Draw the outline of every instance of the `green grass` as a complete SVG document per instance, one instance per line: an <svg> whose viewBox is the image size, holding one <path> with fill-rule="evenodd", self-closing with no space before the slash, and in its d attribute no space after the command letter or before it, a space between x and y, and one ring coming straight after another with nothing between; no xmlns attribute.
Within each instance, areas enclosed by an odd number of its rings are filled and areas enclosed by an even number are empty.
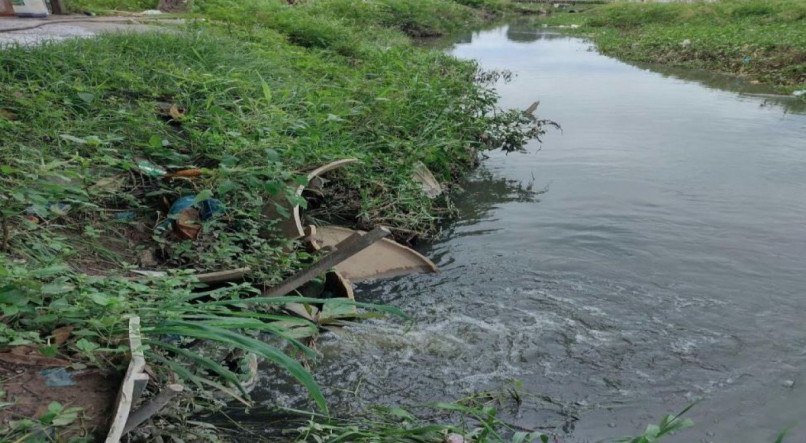
<svg viewBox="0 0 806 443"><path fill-rule="evenodd" d="M602 52L629 60L643 62L654 62L737 74L752 80L773 85L784 93L806 87L806 2L790 0L725 0L720 2L670 3L615 3L591 8L579 14L555 14L547 23L582 25L575 31L590 35Z"/></svg>
<svg viewBox="0 0 806 443"><path fill-rule="evenodd" d="M484 443L530 443L537 442L548 443L550 439L549 435L538 431L527 431L515 430L497 417L497 411L493 406L471 405L461 401L450 403L438 403L425 407L431 414L442 415L441 419L422 420L407 410L399 407L376 407L364 414L346 419L336 419L308 414L309 422L297 429L298 435L294 442L339 442L346 441L360 443L440 443L457 440ZM459 424L450 424L445 422L454 422ZM447 440L450 435L453 439ZM301 418L306 414L300 414Z"/></svg>
<svg viewBox="0 0 806 443"><path fill-rule="evenodd" d="M98 12L114 10L117 11L141 11L149 9L155 9L159 2L152 0L65 0L66 8L72 12Z"/></svg>

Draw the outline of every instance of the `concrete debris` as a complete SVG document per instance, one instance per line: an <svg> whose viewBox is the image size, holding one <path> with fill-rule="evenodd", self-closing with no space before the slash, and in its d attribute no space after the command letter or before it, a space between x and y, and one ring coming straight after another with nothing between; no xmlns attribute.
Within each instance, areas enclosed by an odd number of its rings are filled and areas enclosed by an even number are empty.
<svg viewBox="0 0 806 443"><path fill-rule="evenodd" d="M356 282L382 278L387 278L416 273L434 273L439 271L432 261L410 248L388 239L382 239L376 243L335 266L336 270L347 279ZM363 232L336 226L325 226L317 228L313 235L313 241L314 249L333 247L356 233Z"/></svg>

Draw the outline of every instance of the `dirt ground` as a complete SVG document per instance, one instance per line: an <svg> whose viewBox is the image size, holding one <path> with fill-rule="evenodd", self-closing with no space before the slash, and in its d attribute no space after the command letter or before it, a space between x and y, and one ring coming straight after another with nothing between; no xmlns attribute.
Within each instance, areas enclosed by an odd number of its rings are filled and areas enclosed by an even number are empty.
<svg viewBox="0 0 806 443"><path fill-rule="evenodd" d="M103 434L106 430L115 402L120 381L120 375L93 369L78 371L67 370L70 374L69 386L63 386L44 376L42 371L59 369L55 362L44 361L27 363L22 359L17 363L4 358L0 362L0 381L5 394L2 401L11 404L0 410L0 426L5 426L11 421L27 418L35 419L46 413L50 402L59 402L65 407L81 407L82 411L77 426L71 426L70 433L74 436L79 433L85 436Z"/></svg>

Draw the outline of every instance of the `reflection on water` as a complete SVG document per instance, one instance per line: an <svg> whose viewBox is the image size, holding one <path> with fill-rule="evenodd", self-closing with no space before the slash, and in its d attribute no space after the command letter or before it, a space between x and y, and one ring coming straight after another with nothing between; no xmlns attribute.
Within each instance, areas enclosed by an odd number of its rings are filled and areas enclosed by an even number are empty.
<svg viewBox="0 0 806 443"><path fill-rule="evenodd" d="M475 224L489 217L490 213L496 209L499 205L507 203L537 203L541 194L547 191L547 189L534 189L534 177L527 182L519 181L497 176L482 166L469 180L462 185L460 190L452 195L461 214L458 226ZM446 227L450 230L447 237L452 237L454 224L452 223Z"/></svg>
<svg viewBox="0 0 806 443"><path fill-rule="evenodd" d="M769 86L762 84L754 84L736 76L706 71L649 63L625 62L641 69L649 70L673 78L700 83L709 88L731 91L758 99L758 106L772 106L779 107L789 112L802 114L806 113L806 100L797 97L777 94ZM539 40L558 39L567 39L568 37L557 30L546 28L533 20L527 18L511 21L506 27L506 37L510 42L531 43ZM437 48L449 48L455 45L470 43L477 32L465 31L460 34L448 38L424 41L422 45ZM586 49L595 50L592 43ZM496 69L506 69L504 66Z"/></svg>
<svg viewBox="0 0 806 443"><path fill-rule="evenodd" d="M806 424L800 421L806 408L806 330L802 314L806 308L806 116L794 113L787 101L768 107L764 99L715 88L707 79L690 79L642 69L597 54L586 41L518 26L501 27L472 34L450 50L459 57L476 59L484 68L513 70L515 79L499 86L503 107L525 108L539 98L539 113L563 124L563 130L546 135L542 152L535 144L526 155L493 154L457 199L462 215L441 240L424 250L443 269L439 275L407 277L358 289L362 301L379 301L399 306L414 316L411 324L392 319L369 320L317 343L323 358L314 369L336 412L346 414L370 404L412 404L458 398L480 390L499 390L521 382L525 401L520 407L504 408L508 420L522 428L548 428L568 441L591 441L637 433L647 424L698 399L705 399L690 414L700 426L678 437L678 441L772 441L777 431L793 425L791 441L806 441ZM305 396L298 388L280 389L288 381L270 374L260 392L266 404L305 405ZM242 420L261 420L259 412Z"/></svg>

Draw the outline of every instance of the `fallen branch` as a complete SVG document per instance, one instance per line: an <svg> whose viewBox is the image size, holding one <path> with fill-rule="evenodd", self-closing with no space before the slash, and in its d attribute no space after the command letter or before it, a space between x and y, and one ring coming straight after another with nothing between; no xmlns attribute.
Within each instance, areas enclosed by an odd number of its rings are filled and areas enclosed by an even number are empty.
<svg viewBox="0 0 806 443"><path fill-rule="evenodd" d="M232 281L241 280L252 270L248 266L236 269L199 274L196 276L199 281L205 283L216 283Z"/></svg>

